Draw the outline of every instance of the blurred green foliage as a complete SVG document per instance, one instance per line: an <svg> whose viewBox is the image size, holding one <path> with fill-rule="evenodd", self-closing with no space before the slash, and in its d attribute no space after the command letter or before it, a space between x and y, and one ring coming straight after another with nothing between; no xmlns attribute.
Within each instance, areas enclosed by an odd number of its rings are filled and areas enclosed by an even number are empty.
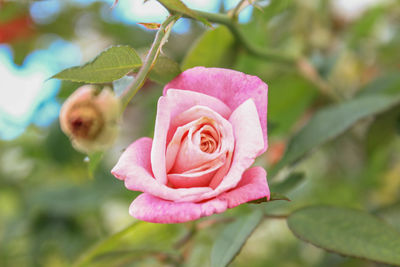
<svg viewBox="0 0 400 267"><path fill-rule="evenodd" d="M71 266L74 262L86 266L206 266L211 265L210 256L217 248L213 246L219 236L231 230L227 224L231 218L244 217L236 223L244 222L250 211L260 208L269 214L287 214L305 205L326 204L357 208L372 212L386 221L399 231L400 219L400 105L395 101L400 87L400 1L383 2L351 20L335 10L331 0L271 0L269 5L254 10L252 20L247 24L240 26L246 37L253 43L264 49L307 58L340 98L352 104L358 98L369 97L369 101L363 110L353 109L347 113L332 116L335 122L343 123L357 113L368 113L368 109L377 109L376 94L388 94L393 105L359 118L334 135L334 139L318 147L310 146L291 162L296 164L269 178L272 188L288 195L292 202L279 201L257 205L245 205L222 214L200 220L198 229L193 233L191 224L169 225L154 225L136 221L127 214L129 204L138 194L129 191L109 173L125 146L140 136L152 136L157 100L163 86L149 81L133 100L124 115L121 135L116 146L105 155L93 178L89 179L84 155L73 150L68 139L61 131L57 122L47 129L29 128L25 134L13 141L0 143L0 266ZM247 53L235 40L227 28L215 26L212 30L200 23L191 22L191 31L184 34L173 33L162 52L181 64L182 70L197 65L213 67L227 67L258 76L269 85L269 151L257 162L271 171L284 152L280 149L319 111L329 107L331 111L343 104L334 103L319 91L318 87L300 75L290 66L267 61ZM129 45L138 50L147 50L155 33L136 26L118 23L100 16L105 3L96 2L87 6L67 4L55 18L47 23L32 25L34 34L12 41L15 62L20 65L30 52L47 47L57 37L81 44L85 62L110 45ZM283 219L265 218L230 266L336 266L381 266L364 260L344 257L323 250L298 240L291 233ZM28 16L29 3L5 2L0 10L0 24L21 16ZM59 96L60 101L64 99L80 84L64 81ZM320 124L304 129L317 136L309 141L318 141ZM329 131L333 123L325 117L320 118ZM242 244L240 240L233 244L240 248ZM161 73L157 81L165 82ZM90 33L97 37L90 40Z"/></svg>

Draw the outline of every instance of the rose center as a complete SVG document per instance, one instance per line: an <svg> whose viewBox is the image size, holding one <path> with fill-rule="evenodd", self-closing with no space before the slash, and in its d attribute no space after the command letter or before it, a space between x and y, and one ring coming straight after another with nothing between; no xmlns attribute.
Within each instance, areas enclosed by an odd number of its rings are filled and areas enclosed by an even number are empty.
<svg viewBox="0 0 400 267"><path fill-rule="evenodd" d="M214 153L217 148L217 143L213 136L208 132L205 131L200 134L200 150L207 153Z"/></svg>

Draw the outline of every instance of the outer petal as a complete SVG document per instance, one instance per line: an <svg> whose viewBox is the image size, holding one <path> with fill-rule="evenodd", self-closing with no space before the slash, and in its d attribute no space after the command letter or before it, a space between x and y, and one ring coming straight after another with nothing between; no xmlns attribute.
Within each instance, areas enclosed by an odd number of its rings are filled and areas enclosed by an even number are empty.
<svg viewBox="0 0 400 267"><path fill-rule="evenodd" d="M118 162L114 167L111 172L115 177L121 180L129 179L128 177L132 175L136 176L143 175L144 179L149 179L146 177L151 177L153 181L151 168L150 157L152 142L152 138L144 137L137 140L130 145L124 152L121 156Z"/></svg>
<svg viewBox="0 0 400 267"><path fill-rule="evenodd" d="M233 110L237 108L241 104L248 99L252 98L256 105L263 133L264 143L264 148L260 153L264 153L268 146L267 139L267 110L268 86L256 76L247 75L241 72L227 69L196 67L186 70L164 87L164 96L168 92L170 88L186 90L198 92L215 97L221 100Z"/></svg>
<svg viewBox="0 0 400 267"><path fill-rule="evenodd" d="M152 171L153 169L154 176L159 182L165 184L167 183L166 168L166 161L165 156L166 152L168 131L170 126L171 120L179 114L188 109L194 106L199 105L208 107L212 109L223 117L228 118L231 113L231 109L218 99L214 97L199 93L181 90L175 90L171 89L166 95L160 98L158 104L154 135L154 140L151 153Z"/></svg>
<svg viewBox="0 0 400 267"><path fill-rule="evenodd" d="M217 197L201 203L183 202L178 203L161 199L145 193L137 197L132 203L130 207L130 214L137 219L155 223L180 223L198 219L202 217L209 216L213 214L224 212L228 208L232 208L241 204L257 199L265 197L269 198L270 194L266 178L266 171L260 167L254 167L245 172L241 181L236 188Z"/></svg>
<svg viewBox="0 0 400 267"><path fill-rule="evenodd" d="M247 170L243 175L242 179L235 189L232 190L219 196L218 199L225 200L228 204L228 208L232 208L247 202L265 197L269 200L270 198L270 193L268 183L267 184L266 171L261 167L254 167Z"/></svg>

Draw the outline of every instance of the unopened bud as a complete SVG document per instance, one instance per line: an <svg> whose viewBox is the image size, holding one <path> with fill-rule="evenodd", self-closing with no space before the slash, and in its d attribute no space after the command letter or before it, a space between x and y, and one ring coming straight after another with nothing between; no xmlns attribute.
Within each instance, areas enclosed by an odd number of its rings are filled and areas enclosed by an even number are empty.
<svg viewBox="0 0 400 267"><path fill-rule="evenodd" d="M120 114L121 105L119 100L110 89L105 88L98 95L96 88L90 85L86 85L77 89L64 103L61 109L60 116L60 120L61 128L65 134L69 136L74 147L78 150L89 154L93 152L105 150L113 143L118 133L118 121Z"/></svg>

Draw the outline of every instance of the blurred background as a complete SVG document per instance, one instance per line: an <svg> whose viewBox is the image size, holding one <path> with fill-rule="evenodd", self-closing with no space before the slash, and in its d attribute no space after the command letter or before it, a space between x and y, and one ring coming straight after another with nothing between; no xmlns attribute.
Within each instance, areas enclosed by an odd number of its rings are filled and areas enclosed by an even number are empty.
<svg viewBox="0 0 400 267"><path fill-rule="evenodd" d="M155 33L140 26L137 22L161 22L169 13L155 1L121 0L114 9L112 0L78 0L12 1L0 1L0 266L70 266L82 253L101 240L131 224L135 220L128 215L128 207L137 194L129 191L109 173L124 148L140 136L152 136L157 101L163 86L149 81L135 97L125 112L120 135L115 146L107 152L100 166L91 179L84 155L75 151L66 136L61 132L57 119L61 103L81 84L48 78L65 68L86 63L110 45L127 44L142 52L150 46ZM247 38L258 46L296 56L303 55L313 64L322 78L334 86L337 94L345 100L371 87L378 87L389 81L400 87L400 2L396 0L271 0L259 2L259 8L250 6L241 12L239 20ZM293 201L266 203L261 207L270 212L285 213L307 204L332 204L362 208L373 212L400 205L400 107L397 106L375 117L361 121L347 133L321 147L295 167L297 171L305 173L305 180L295 189L287 194ZM163 52L181 64L227 67L260 77L270 86L268 116L270 148L257 162L268 169L279 161L289 138L298 131L316 110L330 104L330 100L320 94L315 86L290 68L249 55L234 42L232 35L226 30L207 35L211 30L202 24L186 19L179 19ZM379 266L366 261L338 256L297 240L288 229L284 220L266 220L249 240L231 266ZM210 251L215 236L223 225L206 228L195 236L189 245L179 250L179 261L186 266L208 266ZM145 253L121 262L110 260L106 266L177 266L174 262L153 253ZM226 12L239 2L232 0L185 0L190 8L211 12ZM198 61L185 58L193 46L204 54ZM250 208L244 205L215 218L240 214ZM185 230L185 224L163 229L178 234ZM144 228L139 235L152 237L152 228ZM140 252L140 244L134 248Z"/></svg>

